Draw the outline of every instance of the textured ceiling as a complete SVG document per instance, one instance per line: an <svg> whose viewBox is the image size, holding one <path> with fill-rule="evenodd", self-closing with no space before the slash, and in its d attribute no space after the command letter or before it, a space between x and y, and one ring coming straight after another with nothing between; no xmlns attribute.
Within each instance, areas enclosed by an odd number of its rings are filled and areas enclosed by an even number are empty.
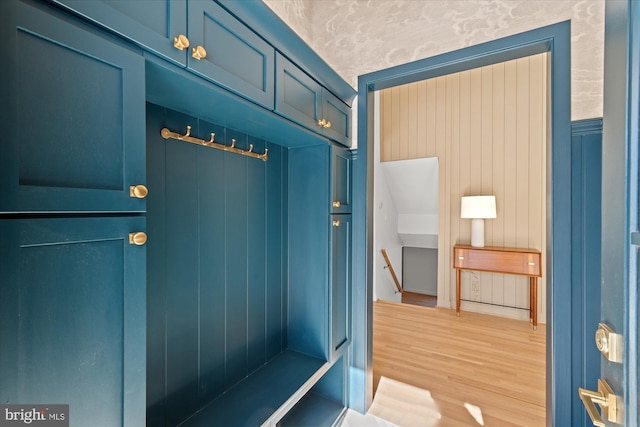
<svg viewBox="0 0 640 427"><path fill-rule="evenodd" d="M273 10L295 31L333 68L347 81L355 87L359 75L420 59L570 19L572 28L572 118L576 120L602 116L603 57L604 35L604 0L396 0L262 0Z"/></svg>

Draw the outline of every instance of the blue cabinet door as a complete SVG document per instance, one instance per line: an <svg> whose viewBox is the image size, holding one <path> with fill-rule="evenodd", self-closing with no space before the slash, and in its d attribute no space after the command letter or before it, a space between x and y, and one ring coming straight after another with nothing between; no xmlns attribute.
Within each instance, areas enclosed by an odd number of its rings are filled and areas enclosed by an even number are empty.
<svg viewBox="0 0 640 427"><path fill-rule="evenodd" d="M119 0L55 0L56 2L126 38L131 40L156 54L180 64L186 65L188 46L182 49L175 47L174 39L185 40L179 36L187 36L186 10L187 12L186 0L137 0L133 1Z"/></svg>
<svg viewBox="0 0 640 427"><path fill-rule="evenodd" d="M322 129L318 122L322 117L322 87L302 70L290 61L277 52L276 57L276 112L308 128L320 133Z"/></svg>
<svg viewBox="0 0 640 427"><path fill-rule="evenodd" d="M326 89L323 89L323 117L327 124L323 128L323 132L327 137L344 145L350 147L351 145L351 116L352 118L351 108Z"/></svg>
<svg viewBox="0 0 640 427"><path fill-rule="evenodd" d="M36 212L145 211L145 199L130 197L130 186L145 184L144 62L141 56L93 32L86 30L41 9L14 1L0 4L0 33L5 41L0 48L4 64L0 72L0 117L5 125L0 143L0 212Z"/></svg>
<svg viewBox="0 0 640 427"><path fill-rule="evenodd" d="M190 49L188 60L189 69L269 109L274 109L274 48L217 4L212 1L190 0L188 4L188 14ZM197 60L193 53L194 49L200 52L202 58Z"/></svg>
<svg viewBox="0 0 640 427"><path fill-rule="evenodd" d="M330 215L332 232L331 237L331 295L330 299L331 307L331 351L332 361L336 360L348 346L351 340L350 306L351 294L351 282L350 278L351 264L351 215Z"/></svg>
<svg viewBox="0 0 640 427"><path fill-rule="evenodd" d="M331 213L351 213L352 188L351 153L347 150L334 144L331 149L332 153L332 172L331 176L332 182L331 187L332 191L331 208Z"/></svg>
<svg viewBox="0 0 640 427"><path fill-rule="evenodd" d="M276 57L276 112L312 130L344 145L351 146L351 108L314 80L300 68L277 52Z"/></svg>
<svg viewBox="0 0 640 427"><path fill-rule="evenodd" d="M93 425L118 426L145 426L145 362L146 302L145 287L146 269L145 246L129 245L129 233L145 231L145 218L137 216L118 218L31 219L0 219L0 357L0 401L4 404L70 404L70 427L80 427Z"/></svg>

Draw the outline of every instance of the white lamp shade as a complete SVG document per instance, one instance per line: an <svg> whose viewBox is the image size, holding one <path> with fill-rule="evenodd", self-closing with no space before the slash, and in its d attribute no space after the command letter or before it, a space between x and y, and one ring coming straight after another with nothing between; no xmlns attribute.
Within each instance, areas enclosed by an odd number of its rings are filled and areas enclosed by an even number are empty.
<svg viewBox="0 0 640 427"><path fill-rule="evenodd" d="M495 196L466 196L461 198L461 218L473 219L478 218L496 218L496 207Z"/></svg>

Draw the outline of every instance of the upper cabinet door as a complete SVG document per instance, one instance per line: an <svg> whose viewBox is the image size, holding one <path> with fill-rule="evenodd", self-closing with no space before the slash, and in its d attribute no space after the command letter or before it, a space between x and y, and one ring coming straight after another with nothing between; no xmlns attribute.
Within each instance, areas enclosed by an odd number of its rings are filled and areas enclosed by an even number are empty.
<svg viewBox="0 0 640 427"><path fill-rule="evenodd" d="M188 67L193 71L269 109L274 109L274 48L267 43L250 29L212 1L190 0L188 6L189 37L190 43L188 62Z"/></svg>
<svg viewBox="0 0 640 427"><path fill-rule="evenodd" d="M186 65L188 46L184 45L186 39L188 44L186 17L186 0L134 0L56 0L57 2L127 38L155 53L182 65Z"/></svg>
<svg viewBox="0 0 640 427"><path fill-rule="evenodd" d="M145 211L144 187L135 187L132 195L131 186L145 185L144 62L141 56L93 32L85 30L40 9L16 1L1 3L0 31L5 41L0 48L3 58L10 58L0 70L0 116L4 127L0 147L0 212L84 212Z"/></svg>
<svg viewBox="0 0 640 427"><path fill-rule="evenodd" d="M323 92L323 104L324 134L328 137L348 147L351 147L351 119L352 115L351 108L334 95L325 89Z"/></svg>
<svg viewBox="0 0 640 427"><path fill-rule="evenodd" d="M302 70L290 61L277 52L276 57L276 111L282 115L318 132L322 129L318 122L322 116L322 87Z"/></svg>
<svg viewBox="0 0 640 427"><path fill-rule="evenodd" d="M309 76L303 70L280 54L276 52L276 111L282 115L316 132L347 146L351 146L351 109L339 99Z"/></svg>
<svg viewBox="0 0 640 427"><path fill-rule="evenodd" d="M332 172L331 176L332 182L331 186L332 192L331 208L330 212L335 214L340 213L351 213L352 209L351 203L352 197L352 188L351 153L347 150L333 144L331 148L332 156Z"/></svg>

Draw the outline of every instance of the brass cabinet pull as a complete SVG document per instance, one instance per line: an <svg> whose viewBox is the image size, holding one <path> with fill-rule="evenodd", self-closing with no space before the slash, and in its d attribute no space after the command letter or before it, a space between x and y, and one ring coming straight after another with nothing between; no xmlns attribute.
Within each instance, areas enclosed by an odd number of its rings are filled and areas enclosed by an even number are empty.
<svg viewBox="0 0 640 427"><path fill-rule="evenodd" d="M335 227L339 227L340 225L340 221L338 220L334 220L332 223L333 226Z"/></svg>
<svg viewBox="0 0 640 427"><path fill-rule="evenodd" d="M594 426L599 427L606 427L605 422L603 420L603 415L609 421L620 424L622 423L622 412L619 407L616 396L606 381L598 378L598 392L593 391L581 388L578 389L579 395ZM600 406L602 414L596 408L596 404Z"/></svg>
<svg viewBox="0 0 640 427"><path fill-rule="evenodd" d="M535 266L535 262L528 262L528 265L531 266Z"/></svg>
<svg viewBox="0 0 640 427"><path fill-rule="evenodd" d="M194 48L192 48L192 57L196 59L196 60L200 60L206 58L206 51L204 47L199 45Z"/></svg>
<svg viewBox="0 0 640 427"><path fill-rule="evenodd" d="M145 199L148 194L148 190L146 186L142 185L132 185L134 186L130 186L130 197L134 198Z"/></svg>
<svg viewBox="0 0 640 427"><path fill-rule="evenodd" d="M334 201L332 204L332 206L337 208L341 206L341 202L339 201Z"/></svg>
<svg viewBox="0 0 640 427"><path fill-rule="evenodd" d="M140 246L145 244L147 240L147 236L146 233L142 232L131 232L133 233L129 233L129 244L134 245Z"/></svg>
<svg viewBox="0 0 640 427"><path fill-rule="evenodd" d="M326 121L325 125L324 126L325 128L329 128L331 127L331 123L330 121Z"/></svg>
<svg viewBox="0 0 640 427"><path fill-rule="evenodd" d="M184 49L189 47L189 41L187 37L181 34L176 37L174 37L174 47L179 50L184 50Z"/></svg>

